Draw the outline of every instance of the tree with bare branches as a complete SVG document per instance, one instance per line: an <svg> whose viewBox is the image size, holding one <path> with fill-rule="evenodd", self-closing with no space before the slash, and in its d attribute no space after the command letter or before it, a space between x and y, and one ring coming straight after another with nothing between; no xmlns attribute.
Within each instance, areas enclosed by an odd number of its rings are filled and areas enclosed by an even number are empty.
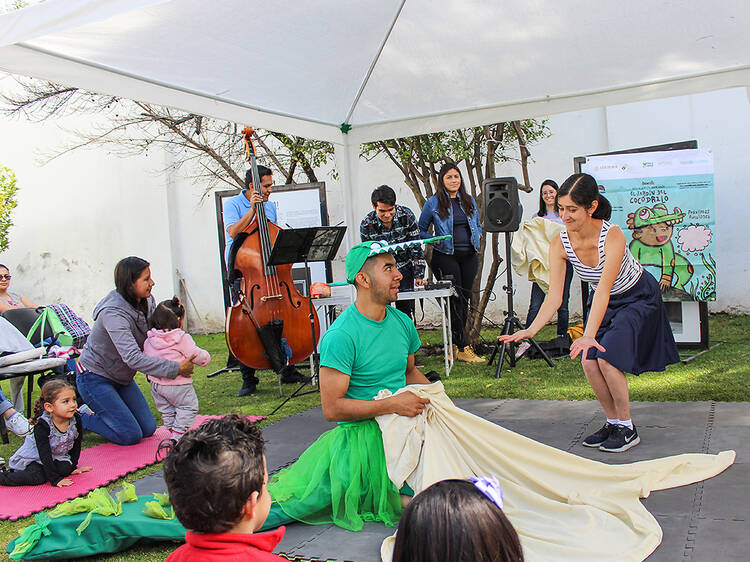
<svg viewBox="0 0 750 562"><path fill-rule="evenodd" d="M529 193L532 189L529 182L528 165L531 154L528 146L550 135L546 120L525 120L499 123L482 126L367 143L362 146L361 155L368 159L384 155L402 172L405 181L422 209L427 199L435 194L438 178L438 170L443 164L451 160L464 168L468 182L467 189L478 203L482 199L482 184L485 178L495 177L495 165L502 162L518 162L523 176L518 187ZM484 231L479 250L479 267L472 291L471 308L467 322L467 332L471 345L478 342L484 313L491 298L502 260L498 247L498 233L493 233L489 239ZM484 266L484 257L488 244L491 248L492 258L484 287L480 287ZM479 205L480 220L484 223L484 209Z"/></svg>
<svg viewBox="0 0 750 562"><path fill-rule="evenodd" d="M88 129L72 131L74 142L45 157L50 160L72 150L96 146L107 148L110 152L122 155L146 154L158 146L173 155L172 167L181 168L187 177L204 186L204 195L219 186L244 187L242 170L246 167L241 131L244 125L210 118L195 114L114 96L98 94L35 79L17 77L18 87L0 96L1 110L6 116L23 117L32 121L39 121L76 115L90 115L94 120ZM318 181L316 171L333 159L333 146L329 143L275 132L256 129L254 134L259 162L274 170L283 177L286 184Z"/></svg>

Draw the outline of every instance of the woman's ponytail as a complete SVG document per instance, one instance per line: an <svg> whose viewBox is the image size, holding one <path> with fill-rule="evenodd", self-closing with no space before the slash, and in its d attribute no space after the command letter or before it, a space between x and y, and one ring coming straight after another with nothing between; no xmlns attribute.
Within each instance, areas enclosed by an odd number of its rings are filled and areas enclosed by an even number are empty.
<svg viewBox="0 0 750 562"><path fill-rule="evenodd" d="M597 199L598 204L596 209L592 215L592 218L596 219L605 220L610 220L612 212L612 208L610 203L607 198L600 194L598 194Z"/></svg>

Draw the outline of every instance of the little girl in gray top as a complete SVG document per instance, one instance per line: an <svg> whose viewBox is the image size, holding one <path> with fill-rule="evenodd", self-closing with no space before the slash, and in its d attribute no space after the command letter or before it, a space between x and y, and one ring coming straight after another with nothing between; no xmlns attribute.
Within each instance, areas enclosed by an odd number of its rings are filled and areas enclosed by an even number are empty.
<svg viewBox="0 0 750 562"><path fill-rule="evenodd" d="M44 384L34 409L35 419L31 422L34 426L33 432L27 436L23 444L8 461L9 471L0 472L0 485L9 486L39 485L48 482L59 487L72 485L73 481L67 477L89 471L91 467L77 467L80 453L83 431L80 413L78 415L75 388L64 380L54 379Z"/></svg>

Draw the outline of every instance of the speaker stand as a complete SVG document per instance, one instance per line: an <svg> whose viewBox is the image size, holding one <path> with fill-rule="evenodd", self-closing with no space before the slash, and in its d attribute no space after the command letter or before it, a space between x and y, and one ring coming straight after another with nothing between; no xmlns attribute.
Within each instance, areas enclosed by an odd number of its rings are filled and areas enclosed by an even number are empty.
<svg viewBox="0 0 750 562"><path fill-rule="evenodd" d="M515 331L524 329L514 310L513 299L513 285L511 264L510 239L510 232L505 232L506 270L506 284L503 288L507 294L508 306L504 322L502 335L509 335L514 333ZM504 342L497 341L492 353L488 364L491 365L495 357L499 351L498 365L496 370L495 377L499 379L504 362L506 352L510 366L513 369L517 363L514 352L517 345ZM550 367L554 368L556 366L534 338L528 338L529 343L540 353Z"/></svg>

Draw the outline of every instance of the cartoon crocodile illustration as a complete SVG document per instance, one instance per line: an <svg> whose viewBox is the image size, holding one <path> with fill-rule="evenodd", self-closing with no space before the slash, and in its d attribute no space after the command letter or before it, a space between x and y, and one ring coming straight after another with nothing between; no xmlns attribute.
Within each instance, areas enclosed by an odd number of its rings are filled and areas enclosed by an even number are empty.
<svg viewBox="0 0 750 562"><path fill-rule="evenodd" d="M673 225L681 223L685 215L677 206L671 214L662 202L651 207L639 207L636 212L628 214L627 225L629 229L633 230L630 251L645 268L656 277L663 292L671 287L682 290L693 274L694 268L685 257L675 252L671 239L673 234Z"/></svg>

